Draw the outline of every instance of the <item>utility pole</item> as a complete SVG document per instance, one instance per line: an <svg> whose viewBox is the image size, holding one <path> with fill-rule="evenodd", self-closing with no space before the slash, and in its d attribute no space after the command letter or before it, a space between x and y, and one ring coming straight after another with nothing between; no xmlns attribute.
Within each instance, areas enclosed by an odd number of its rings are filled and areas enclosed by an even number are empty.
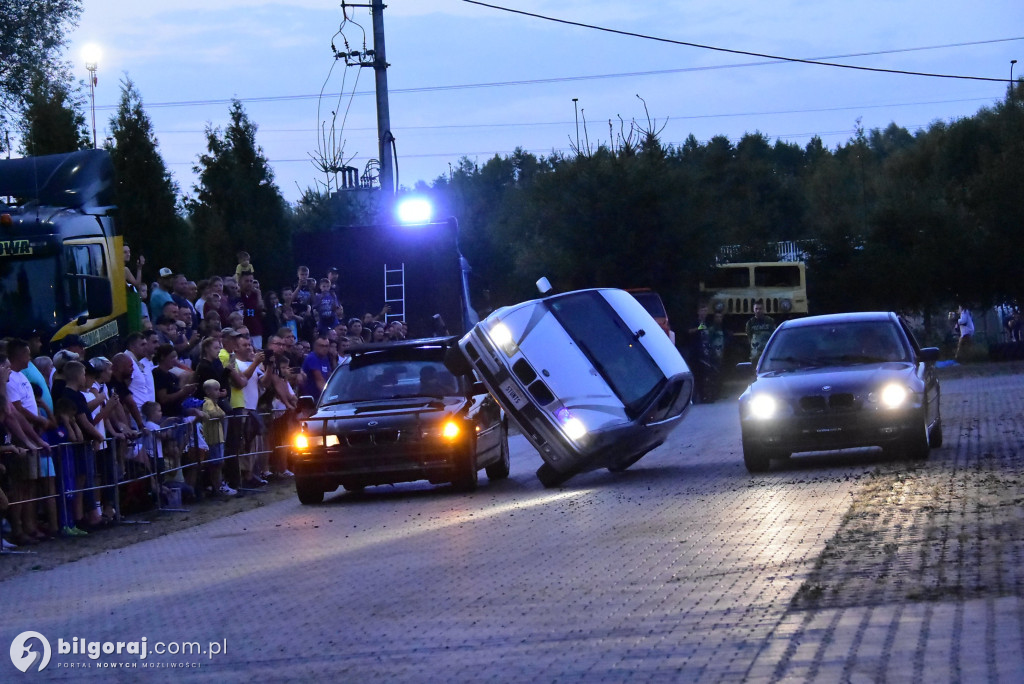
<svg viewBox="0 0 1024 684"><path fill-rule="evenodd" d="M381 166L380 178L381 188L385 195L390 195L395 193L394 160L392 153L392 143L394 139L390 129L390 121L387 78L387 63L386 59L383 14L384 7L383 0L372 0L371 9L373 24L374 53L374 64L378 129L378 137Z"/></svg>

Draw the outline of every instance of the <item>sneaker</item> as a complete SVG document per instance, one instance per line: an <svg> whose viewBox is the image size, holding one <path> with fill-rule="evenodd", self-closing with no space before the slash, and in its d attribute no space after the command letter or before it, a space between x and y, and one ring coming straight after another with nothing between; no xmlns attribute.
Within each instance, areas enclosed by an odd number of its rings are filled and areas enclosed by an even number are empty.
<svg viewBox="0 0 1024 684"><path fill-rule="evenodd" d="M294 477L294 473L291 471L287 469L286 469L280 473L279 472L279 477L290 478Z"/></svg>
<svg viewBox="0 0 1024 684"><path fill-rule="evenodd" d="M0 539L0 542L2 542L2 550L13 550L18 548L17 545L7 541L6 539Z"/></svg>
<svg viewBox="0 0 1024 684"><path fill-rule="evenodd" d="M232 497L237 495L237 491L230 487L226 482L221 484L217 492L222 495Z"/></svg>
<svg viewBox="0 0 1024 684"><path fill-rule="evenodd" d="M75 526L64 526L61 531L61 535L65 537L76 537L87 536L88 532L82 530Z"/></svg>
<svg viewBox="0 0 1024 684"><path fill-rule="evenodd" d="M261 473L258 477L265 482L269 481L270 479L274 477L273 473L268 470Z"/></svg>
<svg viewBox="0 0 1024 684"><path fill-rule="evenodd" d="M253 477L245 481L244 486L249 488L253 488L260 487L267 485L267 481L261 478L257 477Z"/></svg>

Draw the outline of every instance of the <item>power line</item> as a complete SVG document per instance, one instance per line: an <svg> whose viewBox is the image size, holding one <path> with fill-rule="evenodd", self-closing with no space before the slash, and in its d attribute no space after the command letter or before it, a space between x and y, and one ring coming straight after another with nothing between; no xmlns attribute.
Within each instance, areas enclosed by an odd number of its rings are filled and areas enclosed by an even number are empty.
<svg viewBox="0 0 1024 684"><path fill-rule="evenodd" d="M720 47L665 38L583 23L495 5L475 0L461 0L464 2L501 11L512 13L562 24L626 36L683 46L760 58L781 62L788 62L872 72L950 79L1008 83L1010 79L933 73L879 68L828 62L815 59L795 58ZM1002 40L1020 40L1024 37L1020 37Z"/></svg>
<svg viewBox="0 0 1024 684"><path fill-rule="evenodd" d="M977 41L851 53L796 60L779 57L772 57L766 61L747 62L666 69L569 76L494 82L425 86L405 88L389 88L389 94L410 94L473 89L535 85L558 83L665 75L771 65L784 61L794 61L822 65L829 65L824 60L944 49L1024 40L1024 36ZM292 95L260 96L241 98L223 98L147 103L146 108L163 108L220 105L229 104L236 99L242 103L287 102L340 96L342 92ZM1008 79L951 76L949 77L1000 82L1008 82ZM374 91L352 91L351 96L372 96ZM120 105L97 105L96 110L114 110ZM850 67L846 65L836 65L852 68L869 69L868 67ZM757 54L734 51L740 54Z"/></svg>
<svg viewBox="0 0 1024 684"><path fill-rule="evenodd" d="M978 97L941 100L889 103L866 105L847 105L832 107L703 114L671 115L656 117L674 121L780 115L862 110L971 102L990 101L992 97ZM452 130L557 126L573 125L573 120L563 121L469 124L448 124L426 125L394 126L396 131L439 130ZM260 127L259 131L265 133L316 133L316 127L279 129ZM198 134L206 131L196 129L158 130L157 135L180 134ZM345 128L349 132L377 131L375 126Z"/></svg>

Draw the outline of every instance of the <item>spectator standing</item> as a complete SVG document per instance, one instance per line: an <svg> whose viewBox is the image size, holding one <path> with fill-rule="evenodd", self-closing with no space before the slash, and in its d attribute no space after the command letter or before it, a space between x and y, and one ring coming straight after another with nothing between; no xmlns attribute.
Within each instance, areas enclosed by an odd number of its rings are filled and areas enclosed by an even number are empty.
<svg viewBox="0 0 1024 684"><path fill-rule="evenodd" d="M708 319L708 306L702 302L698 307L695 325L687 331L689 340L691 368L695 377L695 400L704 403L711 401L710 383L712 382L712 362L711 333Z"/></svg>
<svg viewBox="0 0 1024 684"><path fill-rule="evenodd" d="M747 321L745 329L750 345L750 361L756 365L769 338L776 328L776 322L770 317L765 314L763 301L759 300L753 304L754 316Z"/></svg>
<svg viewBox="0 0 1024 684"><path fill-rule="evenodd" d="M157 336L155 331L147 331L129 335L126 341L126 351L133 363L133 370L129 386L137 405L150 401L155 401L155 389L152 372L153 366L151 356L157 345Z"/></svg>
<svg viewBox="0 0 1024 684"><path fill-rule="evenodd" d="M315 339L312 351L306 357L302 366L302 371L305 375L305 380L301 389L301 394L311 396L318 401L332 369L330 361L330 341L325 334Z"/></svg>
<svg viewBox="0 0 1024 684"><path fill-rule="evenodd" d="M165 304L173 300L171 293L174 274L170 268L165 267L160 269L157 286L152 288L149 294L149 308L151 315L159 315L162 311Z"/></svg>
<svg viewBox="0 0 1024 684"><path fill-rule="evenodd" d="M954 327L958 335L958 340L955 358L958 362L963 362L967 361L975 330L973 319L969 310L962 302L958 307L958 316Z"/></svg>
<svg viewBox="0 0 1024 684"><path fill-rule="evenodd" d="M123 244L124 274L125 272L127 302L126 300L129 332L135 332L142 329L142 307L141 293L143 281L142 276L142 268L145 263L144 257L140 254L136 262L136 269L134 273L130 267L131 259L131 250L129 245Z"/></svg>
<svg viewBox="0 0 1024 684"><path fill-rule="evenodd" d="M237 455L242 486L250 487L266 485L266 480L258 476L265 468L257 468L252 448L255 440L261 433L259 418L256 412L265 373L263 366L264 353L255 353L250 338L241 337L238 341L235 358L233 362L235 371L231 379L231 398L232 416L228 431L231 451Z"/></svg>
<svg viewBox="0 0 1024 684"><path fill-rule="evenodd" d="M265 312L265 305L260 291L254 284L254 276L250 273L246 273L241 276L240 283L240 301L242 305L243 323L248 330L254 347L262 350L263 340L263 319Z"/></svg>
<svg viewBox="0 0 1024 684"><path fill-rule="evenodd" d="M188 325L187 329L184 331L186 339L191 338L194 331L193 326L198 324L199 316L195 307L189 299L191 288L189 282L184 274L175 274L172 280L172 299L179 309L178 320L185 320ZM187 319L179 313L183 309L187 310L190 315Z"/></svg>
<svg viewBox="0 0 1024 684"><path fill-rule="evenodd" d="M227 485L222 476L222 470L224 455L224 430L223 421L226 415L225 411L219 406L219 401L224 395L224 391L216 380L210 379L203 382L203 389L205 397L202 409L204 416L202 425L204 438L209 448L207 472L212 489L225 496L235 496L238 492Z"/></svg>
<svg viewBox="0 0 1024 684"><path fill-rule="evenodd" d="M297 270L297 281L295 285L292 289L294 294L295 301L302 305L309 305L312 297L313 293L309 286L310 272L308 266L299 266Z"/></svg>
<svg viewBox="0 0 1024 684"><path fill-rule="evenodd" d="M317 331L319 335L324 335L338 324L337 311L339 304L337 296L331 289L331 281L327 278L323 278L319 283L319 292L313 297L312 306L317 324Z"/></svg>

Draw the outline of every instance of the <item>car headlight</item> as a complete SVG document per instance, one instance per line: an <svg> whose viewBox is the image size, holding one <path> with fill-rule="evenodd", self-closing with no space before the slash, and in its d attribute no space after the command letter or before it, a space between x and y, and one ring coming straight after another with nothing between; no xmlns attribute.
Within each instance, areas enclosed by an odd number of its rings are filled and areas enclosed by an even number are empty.
<svg viewBox="0 0 1024 684"><path fill-rule="evenodd" d="M444 438L451 441L452 440L457 439L461 431L459 425L454 421L448 421L442 426L441 433Z"/></svg>
<svg viewBox="0 0 1024 684"><path fill-rule="evenodd" d="M569 410L563 407L559 409L555 412L555 416L567 436L574 441L578 441L587 434L587 429L583 422L573 416Z"/></svg>
<svg viewBox="0 0 1024 684"><path fill-rule="evenodd" d="M881 402L883 406L893 409L901 406L907 401L909 394L908 390L902 386L894 383L885 386L882 390L880 396Z"/></svg>
<svg viewBox="0 0 1024 684"><path fill-rule="evenodd" d="M505 324L498 322L489 329L489 335L493 343L504 351L509 356L515 353L516 349L515 341L511 332Z"/></svg>
<svg viewBox="0 0 1024 684"><path fill-rule="evenodd" d="M302 433L296 435L294 441L294 445L296 449L301 450L307 450L310 446L310 440L308 436Z"/></svg>
<svg viewBox="0 0 1024 684"><path fill-rule="evenodd" d="M303 433L298 433L294 440L294 446L299 450L304 450L315 447L328 447L340 445L340 441L338 435L328 435L325 437L322 435L311 435Z"/></svg>
<svg viewBox="0 0 1024 684"><path fill-rule="evenodd" d="M778 404L774 397L766 394L759 394L752 397L748 404L751 417L761 420L768 420L775 416L778 409Z"/></svg>

